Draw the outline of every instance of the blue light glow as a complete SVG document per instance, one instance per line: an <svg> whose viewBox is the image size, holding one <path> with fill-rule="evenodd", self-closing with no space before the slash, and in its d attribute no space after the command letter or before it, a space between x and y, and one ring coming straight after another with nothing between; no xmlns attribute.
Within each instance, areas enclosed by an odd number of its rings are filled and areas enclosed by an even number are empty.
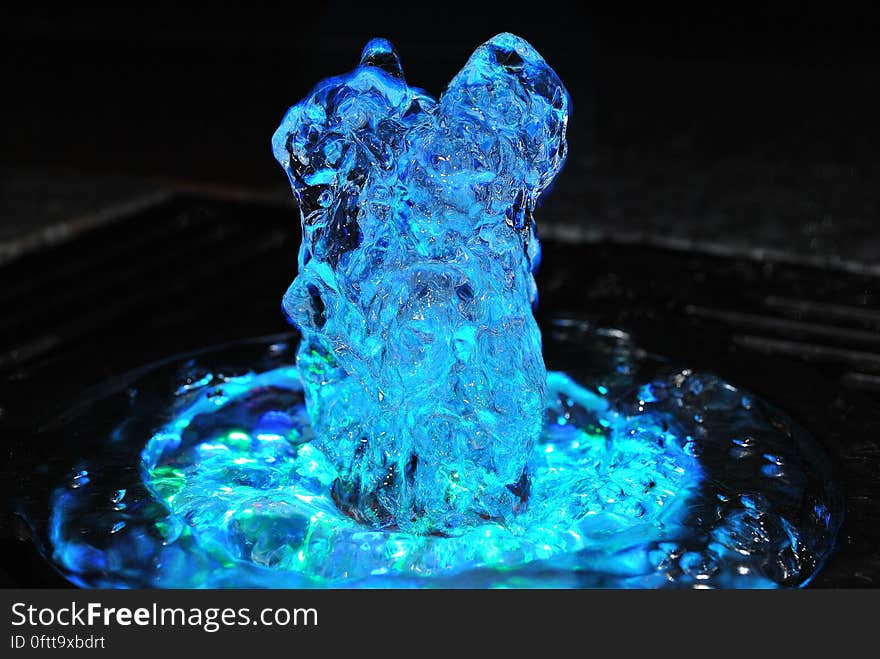
<svg viewBox="0 0 880 659"><path fill-rule="evenodd" d="M49 532L53 563L75 584L96 587L767 587L805 584L829 554L841 514L835 493L823 478L820 458L809 458L809 442L791 422L754 397L744 408L742 392L717 378L679 369L595 332L560 337L553 331L550 345L588 351L593 370L576 379L551 370L542 432L529 457L530 489L509 521L486 520L442 534L413 534L394 527L374 528L338 508L331 492L339 471L314 439L297 370L285 365L295 347L272 355L267 371L213 377L198 387L179 393L145 447L139 433L108 431L119 437L112 454L75 469L67 483L55 492ZM786 467L784 473L766 476L767 454ZM646 403L638 377L648 382L655 400ZM143 382L165 383L168 377L148 372ZM248 353L240 364L261 362L260 353ZM617 374L612 365L627 364L626 375ZM706 417L702 425L693 420L697 409ZM219 350L217 359L229 363L229 353ZM130 469L140 453L141 473ZM159 391L175 391L173 382Z"/></svg>
<svg viewBox="0 0 880 659"><path fill-rule="evenodd" d="M115 579L101 585L125 585L128 573L144 577L145 552L163 568L152 573L149 586L222 586L234 578L236 585L311 587L326 586L452 585L462 578L486 585L515 585L524 566L537 571L541 564L559 566L559 556L603 556L619 542L622 548L636 539L643 544L663 538L662 528L676 529L683 521L688 500L702 474L696 460L683 450L680 439L661 427L656 418L626 418L608 409L608 402L559 373L550 373L548 417L581 419L579 424L548 423L531 456L532 492L510 524L487 520L447 535L416 535L397 529L370 529L338 509L330 493L339 473L314 442L299 443L294 439L309 430L295 425L294 418L304 419L300 386L288 367L225 381L223 405L218 410L211 387L206 387L155 434L142 452L143 477L151 495L169 511L151 528L140 528L102 552L64 533L76 506L67 493L60 493L55 508L52 543L60 550L56 557L70 571L112 571ZM618 575L641 576L652 559L645 550L626 552L614 559ZM287 436L259 431L269 416L276 428L279 416L288 419ZM465 492L470 484L453 474L455 485ZM626 519L627 533L609 543ZM127 523L114 521L110 533L122 531ZM600 414L610 422L603 430L597 422Z"/></svg>
<svg viewBox="0 0 880 659"><path fill-rule="evenodd" d="M321 82L305 99L289 110L273 138L274 154L289 176L301 212L303 232L298 274L284 298L284 310L304 335L297 359L303 379L308 407L320 447L339 472L333 494L338 504L375 527L393 526L416 533L446 532L489 519L508 522L530 477L526 464L541 431L546 381L540 333L531 312L538 293L532 273L539 249L532 220L534 204L565 162L568 95L555 73L527 42L510 34L501 34L479 47L438 100L406 84L397 54L386 40L368 42L359 66L350 73Z"/></svg>
<svg viewBox="0 0 880 659"><path fill-rule="evenodd" d="M552 323L547 346L548 372L532 307L538 297L532 272L540 255L531 212L564 161L568 95L545 62L524 40L502 33L479 48L438 101L405 83L396 53L384 39L369 42L355 71L321 83L286 115L272 142L277 157L290 176L304 222L298 275L284 298L284 310L303 333L300 342L232 346L144 369L127 389L108 395L108 409L131 414L107 429L106 454L82 461L53 495L48 533L49 558L71 582L88 587L772 587L805 585L830 554L843 512L821 452L796 423L765 402L712 375L677 367L636 347L624 332L598 330L571 319ZM96 411L92 428L109 423Z"/></svg>

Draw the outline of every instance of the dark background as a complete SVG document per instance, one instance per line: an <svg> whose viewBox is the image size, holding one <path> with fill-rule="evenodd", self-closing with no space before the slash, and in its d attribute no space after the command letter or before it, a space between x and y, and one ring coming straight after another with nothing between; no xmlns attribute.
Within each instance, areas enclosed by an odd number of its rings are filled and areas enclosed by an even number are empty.
<svg viewBox="0 0 880 659"><path fill-rule="evenodd" d="M36 528L45 523L49 487L38 486L33 466L67 469L89 434L49 436L40 426L89 387L158 359L213 344L287 330L278 302L294 274L298 229L286 178L270 153L269 140L284 112L322 78L352 69L367 39L383 35L397 44L409 82L438 94L478 44L504 29L525 37L549 60L573 95L569 162L536 217L544 242L539 317L573 311L598 324L630 330L642 345L698 368L710 369L781 406L822 441L846 494L847 518L837 552L814 586L880 586L880 285L880 183L876 157L880 138L880 43L873 17L837 10L674 9L633 6L595 11L562 4L408 4L328 2L298 5L189 8L7 10L0 21L0 423L0 487L10 502L24 501ZM15 557L0 567L0 585L64 584L27 542L33 531L15 510L0 517L0 553Z"/></svg>
<svg viewBox="0 0 880 659"><path fill-rule="evenodd" d="M269 139L284 111L321 78L351 69L368 37L383 35L397 44L409 82L437 94L478 44L499 31L512 31L530 40L555 68L573 96L570 162L539 220L591 232L627 233L748 249L757 247L816 258L876 263L880 240L875 226L878 210L876 151L880 141L880 62L876 22L868 15L830 9L775 11L734 6L694 10L624 6L614 10L586 10L581 3L400 3L287 3L279 7L238 6L84 9L80 7L25 10L2 19L4 101L0 106L0 157L3 209L0 245L49 224L94 213L112 203L139 198L170 185L208 186L228 192L256 192L286 200L286 180L269 152Z"/></svg>

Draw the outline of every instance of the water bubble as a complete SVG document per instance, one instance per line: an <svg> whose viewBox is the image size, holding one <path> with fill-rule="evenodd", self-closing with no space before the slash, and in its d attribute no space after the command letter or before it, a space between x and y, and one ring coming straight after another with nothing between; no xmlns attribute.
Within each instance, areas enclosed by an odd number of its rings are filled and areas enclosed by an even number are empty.
<svg viewBox="0 0 880 659"><path fill-rule="evenodd" d="M679 559L679 563L684 573L694 578L699 581L708 581L720 571L720 560L717 554L708 549L700 552L688 552L683 554Z"/></svg>

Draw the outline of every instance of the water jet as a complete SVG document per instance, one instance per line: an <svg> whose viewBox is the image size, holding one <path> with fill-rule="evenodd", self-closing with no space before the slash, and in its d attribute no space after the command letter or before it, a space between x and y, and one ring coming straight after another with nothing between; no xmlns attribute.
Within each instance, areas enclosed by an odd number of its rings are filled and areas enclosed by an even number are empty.
<svg viewBox="0 0 880 659"><path fill-rule="evenodd" d="M563 165L569 96L551 68L526 42L503 33L480 47L438 101L407 84L394 48L382 39L369 42L354 72L322 82L286 115L273 140L274 153L289 174L304 226L298 273L282 304L300 336L245 342L153 364L77 413L69 423L81 423L133 387L144 401L165 400L159 408L135 402L108 437L106 454L72 465L68 481L55 490L49 529L51 559L66 578L82 586L223 587L510 587L719 587L800 586L809 581L830 553L842 513L820 449L806 431L775 407L730 382L642 350L626 332L591 325L573 317L555 317L542 335L531 311L538 298L533 273L541 257L534 214L538 198Z"/></svg>

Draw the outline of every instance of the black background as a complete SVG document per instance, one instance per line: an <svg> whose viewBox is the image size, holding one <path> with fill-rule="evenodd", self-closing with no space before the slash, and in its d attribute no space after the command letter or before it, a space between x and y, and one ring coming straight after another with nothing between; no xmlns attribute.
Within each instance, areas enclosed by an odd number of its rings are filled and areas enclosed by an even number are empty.
<svg viewBox="0 0 880 659"><path fill-rule="evenodd" d="M7 10L2 22L4 100L0 109L0 163L5 173L6 223L18 222L23 232L57 209L39 201L81 176L101 175L109 193L120 187L119 175L284 191L287 182L269 152L269 139L285 109L303 96L318 79L351 69L368 37L389 37L400 51L409 82L437 94L479 43L505 29L526 37L550 61L572 93L571 159L544 216L583 226L630 230L874 262L880 243L873 225L878 214L876 150L880 140L880 107L877 24L870 15L834 8L774 10L733 5L695 9L625 5L596 9L585 3L289 3L278 5L154 6Z"/></svg>
<svg viewBox="0 0 880 659"><path fill-rule="evenodd" d="M613 245L549 245L541 277L542 309L554 313L560 301L573 300L604 323L633 331L653 349L717 371L781 405L825 441L847 487L849 515L838 554L816 586L876 586L880 581L880 492L877 481L880 380L880 259L880 181L876 159L880 135L880 42L873 18L839 9L757 10L736 6L692 10L630 6L593 11L578 4L408 4L327 2L266 8L256 6L18 9L0 19L3 94L0 115L0 243L81 211L172 184L206 192L247 191L236 206L178 199L100 231L31 255L0 270L0 437L4 441L5 485L33 490L25 465L45 459L46 447L30 435L36 420L83 388L154 360L212 343L286 330L277 305L292 277L297 236L286 178L271 156L269 141L284 111L320 79L352 69L367 39L384 35L397 45L408 81L437 95L480 42L505 29L525 37L549 60L573 95L569 163L536 218L548 235L606 236ZM19 537L27 536L12 518L2 518L0 538L16 557L0 575L3 584L36 585L60 581ZM782 339L816 343L835 359L813 363L809 354L773 353ZM692 306L751 314L746 321L696 321L687 309ZM670 252L642 246L657 237L682 239L694 249ZM769 297L821 306L767 310ZM250 201L261 195L280 202L257 210ZM249 259L242 278L233 259ZM743 334L761 339L743 348ZM754 259L758 249L774 258Z"/></svg>

